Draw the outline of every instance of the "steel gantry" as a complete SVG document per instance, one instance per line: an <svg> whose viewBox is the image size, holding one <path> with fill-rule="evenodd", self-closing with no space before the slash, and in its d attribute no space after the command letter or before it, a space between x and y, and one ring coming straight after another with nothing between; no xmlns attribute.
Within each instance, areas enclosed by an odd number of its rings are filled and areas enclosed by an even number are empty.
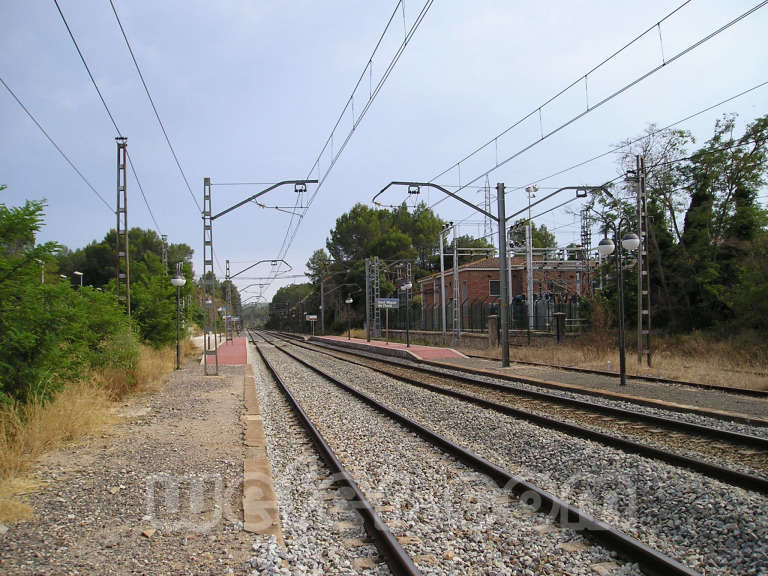
<svg viewBox="0 0 768 576"><path fill-rule="evenodd" d="M306 190L306 185L319 181L306 179L280 181L254 194L232 206L213 215L212 207L211 190L212 185L210 177L205 177L203 181L203 208L202 212L203 228L203 277L204 297L206 309L204 331L204 374L209 375L209 363L215 367L213 375L218 374L217 326L217 309L215 303L215 273L214 269L213 222L222 216L239 208L272 190L285 185L293 184L297 192ZM230 277L230 279L255 266L255 264ZM231 301L225 310L231 311ZM278 259L265 261L284 262Z"/></svg>

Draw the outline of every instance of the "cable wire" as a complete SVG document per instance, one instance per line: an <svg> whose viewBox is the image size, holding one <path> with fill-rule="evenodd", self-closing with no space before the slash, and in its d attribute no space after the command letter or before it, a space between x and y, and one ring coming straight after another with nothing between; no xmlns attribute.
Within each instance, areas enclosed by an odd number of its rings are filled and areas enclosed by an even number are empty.
<svg viewBox="0 0 768 576"><path fill-rule="evenodd" d="M574 164L543 177L534 180L522 186L510 187L506 188L505 192L508 194L534 184L548 180L617 152L622 149L679 125L696 117L768 85L768 80L757 84L736 94L697 111L671 123L635 138L627 141L604 152L587 159ZM443 199L431 205L430 208L434 208ZM473 213L465 218L473 217ZM474 205L479 207L479 203Z"/></svg>
<svg viewBox="0 0 768 576"><path fill-rule="evenodd" d="M668 58L661 64L647 71L607 96L592 106L587 105L586 109L547 133L542 133L540 138L520 149L500 162L497 160L493 167L465 183L469 185L486 176L562 130L595 110L682 57L768 4L768 0L764 0L753 7L697 41ZM562 93L562 91L555 96L519 120L482 146L472 152L464 158L436 176L432 180L442 176L497 140L516 126L536 113L537 111ZM447 199L447 196L434 203L431 207L438 205ZM623 48L600 64L599 67L620 52ZM641 35L645 34L654 29L655 25ZM689 2L686 2L674 11L677 11ZM664 18L667 18L675 12L672 12ZM593 68L585 77L597 68ZM628 44L629 45L634 42L637 38ZM568 87L575 85L578 81Z"/></svg>
<svg viewBox="0 0 768 576"><path fill-rule="evenodd" d="M146 196L137 173L133 164L132 157L128 154L126 149L126 154L132 172L145 204L148 210L150 216L155 226L155 228L159 236L163 237L162 236L159 225L153 213Z"/></svg>
<svg viewBox="0 0 768 576"><path fill-rule="evenodd" d="M73 169L83 181L107 208L114 214L115 210L110 205L87 179L79 169L60 147L52 138L35 117L8 85L0 76L0 81L6 89L33 122L56 149L59 153Z"/></svg>
<svg viewBox="0 0 768 576"><path fill-rule="evenodd" d="M301 214L298 214L295 226L293 226L294 216L292 215L277 258L283 260L294 241L304 217L308 211L336 163L349 142L356 129L365 116L391 74L410 41L433 4L434 0L427 0L414 20L384 72L375 87L370 87L368 99L356 119L354 112L354 95L365 77L367 70L372 79L372 71L373 59L397 13L401 0L396 5L394 10L355 86L321 151L308 173L308 179L316 169L320 174L320 161L330 145L332 158L324 173L318 178L319 182L309 199ZM346 113L351 108L353 123L341 145L334 155L333 146L335 132Z"/></svg>
<svg viewBox="0 0 768 576"><path fill-rule="evenodd" d="M200 205L191 189L188 179L182 168L177 155L172 145L169 137L152 98L127 36L124 28L118 14L113 0L109 0L122 34L140 78L153 110L173 157L186 185L189 193L199 212L202 212Z"/></svg>
<svg viewBox="0 0 768 576"><path fill-rule="evenodd" d="M54 0L56 7L83 64L108 116L112 123L118 136L122 138L122 134L109 107L106 102L104 97L86 61L72 30L67 21L59 4L58 0ZM133 174L139 188L142 197L159 236L162 236L159 226L150 206L146 195L141 184L131 157L127 156Z"/></svg>

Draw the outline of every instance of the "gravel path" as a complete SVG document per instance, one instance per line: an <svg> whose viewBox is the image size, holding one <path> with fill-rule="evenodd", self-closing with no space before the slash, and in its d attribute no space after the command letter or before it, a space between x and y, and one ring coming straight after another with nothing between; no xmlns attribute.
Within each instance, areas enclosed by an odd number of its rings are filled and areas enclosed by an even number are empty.
<svg viewBox="0 0 768 576"><path fill-rule="evenodd" d="M670 418L701 425L713 427L734 432L768 438L768 427L751 425L735 422L731 422L686 412L679 412L640 405L631 402L611 400L611 399L582 395L571 392L545 389L544 392L566 398L591 402L597 404L632 410L637 412ZM525 390L542 391L542 388L526 383L497 379L490 376L478 375L471 376L479 382L491 382ZM421 367L419 363L401 359L389 357L383 358L373 353L355 351L355 353L378 360L392 361L410 367ZM430 366L440 372L449 375L459 375L466 376L467 374L459 371ZM320 345L320 347L349 353L351 351L338 347ZM756 399L747 399L751 402ZM729 397L733 395L721 395Z"/></svg>
<svg viewBox="0 0 768 576"><path fill-rule="evenodd" d="M120 414L127 419L107 434L48 455L33 472L45 486L30 498L38 519L13 526L0 539L0 571L4 574L247 574L253 539L242 530L241 487L243 450L241 437L242 381L234 377L242 368L220 368L223 377L205 379L197 362L188 362L159 392L131 399L120 406ZM171 498L178 488L178 510Z"/></svg>
<svg viewBox="0 0 768 576"><path fill-rule="evenodd" d="M565 574L580 575L594 574L593 567L614 560L611 553L584 540L571 530L555 528L542 515L515 501L483 475L476 473L328 382L269 346L263 349L289 384L294 394L375 505L384 519L425 574ZM612 574L638 574L637 567L630 563L616 569Z"/></svg>
<svg viewBox="0 0 768 576"><path fill-rule="evenodd" d="M330 473L312 447L309 437L297 422L290 405L266 371L256 352L252 349L251 354L272 471L286 551L282 553L273 542L268 544L273 550L260 550L252 562L253 568L272 569L281 574L374 574L383 576L391 574L386 564L379 564L369 569L356 569L355 562L364 557L377 557L377 551L374 545L349 546L350 538L366 538L359 514L347 508L347 501L330 488ZM274 562L275 555L286 560L286 566Z"/></svg>
<svg viewBox="0 0 768 576"><path fill-rule="evenodd" d="M312 361L340 378L373 395L380 401L478 453L511 472L548 490L707 575L768 574L768 499L696 474L532 425L425 390L396 382L390 378L327 356L302 350L301 354L314 356Z"/></svg>

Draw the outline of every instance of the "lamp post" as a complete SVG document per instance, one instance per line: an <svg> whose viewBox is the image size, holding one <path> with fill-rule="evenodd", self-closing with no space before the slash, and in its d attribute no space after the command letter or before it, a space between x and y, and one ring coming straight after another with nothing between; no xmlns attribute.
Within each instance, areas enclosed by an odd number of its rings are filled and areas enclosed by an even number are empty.
<svg viewBox="0 0 768 576"><path fill-rule="evenodd" d="M617 285L618 340L619 352L620 378L620 386L626 386L626 366L624 320L624 307L623 284L622 277L623 273L623 269L621 248L629 252L633 251L638 248L640 241L638 236L632 232L621 235L622 229L626 219L623 216L616 227L613 227L614 241L604 237L598 244L598 250L602 258L606 257L615 251L619 236L621 239L621 246L618 250L615 256L615 262Z"/></svg>
<svg viewBox="0 0 768 576"><path fill-rule="evenodd" d="M177 270L175 275L171 279L171 284L176 287L177 297L176 307L177 309L177 324L176 347L176 370L180 370L180 289L185 285L186 281L185 277L181 273L181 261L177 265Z"/></svg>
<svg viewBox="0 0 768 576"><path fill-rule="evenodd" d="M406 343L407 347L410 347L409 332L409 300L408 296L410 291L412 287L412 283L406 283L400 287L400 290L405 292L406 302Z"/></svg>
<svg viewBox="0 0 768 576"><path fill-rule="evenodd" d="M79 276L79 286L81 290L83 286L83 272L77 271L73 271L73 275Z"/></svg>
<svg viewBox="0 0 768 576"><path fill-rule="evenodd" d="M348 340L351 340L351 325L350 306L353 302L353 300L351 296L345 299L345 302L347 306L347 310L348 330Z"/></svg>

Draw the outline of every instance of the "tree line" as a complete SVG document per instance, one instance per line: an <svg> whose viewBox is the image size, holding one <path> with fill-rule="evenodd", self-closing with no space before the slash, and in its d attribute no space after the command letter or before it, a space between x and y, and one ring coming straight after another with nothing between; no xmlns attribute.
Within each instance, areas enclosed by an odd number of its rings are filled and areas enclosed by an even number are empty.
<svg viewBox="0 0 768 576"><path fill-rule="evenodd" d="M622 142L616 161L622 174L634 168L635 155L640 154L645 158L649 222L648 242L654 327L674 334L698 329L727 331L733 328L764 331L768 324L768 216L759 199L759 192L764 189L767 163L768 114L754 120L738 135L736 117L729 114L716 121L712 137L699 148L691 151L695 141L689 131L674 129L659 130L651 124L641 136ZM326 325L339 331L345 328L340 294L353 295L354 318L359 325L364 314L365 259L377 255L387 268L380 280L382 296L395 295L395 279L402 274L402 265L410 261L414 280L439 270L439 233L445 222L423 203L410 210L405 204L389 209L358 204L337 219L323 249L317 249L306 263L308 282L280 288L271 302L269 325L304 328L303 312L317 313L320 308L320 285L322 281L326 292L337 290L325 303ZM590 204L604 233L624 215L628 230L638 230L634 191L622 185L611 185L611 195L595 192ZM607 279L602 293L584 305L604 307L606 313L615 310L616 284L609 264L601 272ZM533 246L539 248L556 247L555 236L546 227L533 224ZM458 237L457 246L494 249L489 238ZM623 279L627 301L636 298L636 275L627 273ZM511 240L518 246L524 245L524 232L520 221L511 226ZM452 237L445 243L446 267L452 266ZM626 306L628 321L634 320L635 306ZM474 257L460 256L459 265Z"/></svg>

